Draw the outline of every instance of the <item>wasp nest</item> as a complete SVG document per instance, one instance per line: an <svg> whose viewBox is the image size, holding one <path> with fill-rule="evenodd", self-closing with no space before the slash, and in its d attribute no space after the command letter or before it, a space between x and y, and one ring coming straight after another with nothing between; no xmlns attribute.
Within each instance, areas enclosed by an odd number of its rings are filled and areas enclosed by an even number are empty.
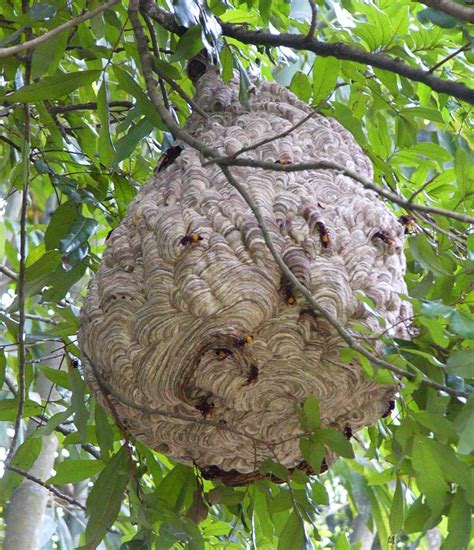
<svg viewBox="0 0 474 550"><path fill-rule="evenodd" d="M344 344L332 325L310 310L304 298L285 280L269 251L253 213L216 164L207 164L197 151L183 144L170 149L150 182L141 189L120 226L110 235L99 272L90 287L81 316L80 344L84 354L86 378L102 404L112 410L130 432L147 445L186 464L197 464L207 476L235 485L259 478L258 467L265 458L277 458L284 466L311 471L301 456L297 436L302 432L295 409L311 393L319 398L322 424L350 434L375 422L390 409L395 388L367 380L357 361L342 362L339 354ZM409 305L403 301L405 261L403 251L404 229L374 193L340 172L325 169L296 172L281 172L235 166L230 170L260 208L278 253L300 282L310 290L316 300L345 328L365 327L375 334L388 328L391 336L408 337L404 320L410 316ZM279 84L264 82L250 90L250 111L244 110L239 101L237 80L224 84L212 69L196 81L196 101L209 115L208 120L195 113L186 127L196 138L226 155L288 130L312 111ZM335 120L316 114L285 136L246 152L242 157L280 163L295 163L329 159L372 179L372 165L350 134ZM376 305L378 316L359 298L366 295ZM328 451L326 466L335 459Z"/></svg>

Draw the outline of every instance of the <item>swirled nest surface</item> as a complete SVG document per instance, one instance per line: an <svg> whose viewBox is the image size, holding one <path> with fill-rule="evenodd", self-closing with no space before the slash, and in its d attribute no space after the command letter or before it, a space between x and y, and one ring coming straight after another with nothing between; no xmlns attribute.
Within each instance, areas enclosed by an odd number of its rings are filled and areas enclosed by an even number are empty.
<svg viewBox="0 0 474 550"><path fill-rule="evenodd" d="M386 412L395 387L368 381L357 361L341 362L340 351L344 343L330 324L310 310L303 297L286 282L268 250L253 213L215 164L204 165L198 152L183 144L175 161L158 171L136 196L120 226L110 235L99 272L92 282L81 314L80 345L83 351L86 377L100 402L113 411L132 434L151 447L182 462L199 466L206 475L234 485L260 478L258 467L265 458L276 458L286 467L310 470L300 455L298 436L303 433L294 407L312 393L319 399L322 425L351 433L374 423ZM403 228L375 194L333 169L287 173L237 166L231 171L261 209L277 250L297 278L310 289L315 299L346 328L361 325L376 333L389 325L393 336L408 337L404 321L410 316L410 306L399 296L406 293L404 279ZM279 84L263 82L250 91L250 110L245 112L239 101L237 80L224 84L212 69L197 81L196 101L209 113L209 120L194 114L186 127L196 138L227 155L291 128L312 110ZM350 134L337 121L316 114L290 134L245 153L245 157L288 164L329 158L371 179L372 165ZM370 298L377 308L379 319L356 297L359 293ZM329 465L336 457L328 451L325 462Z"/></svg>

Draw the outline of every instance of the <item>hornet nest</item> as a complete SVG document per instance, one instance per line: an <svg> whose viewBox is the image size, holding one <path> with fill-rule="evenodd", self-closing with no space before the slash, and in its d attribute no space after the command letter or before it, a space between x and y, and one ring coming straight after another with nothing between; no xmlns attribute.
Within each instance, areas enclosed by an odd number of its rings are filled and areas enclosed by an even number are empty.
<svg viewBox="0 0 474 550"><path fill-rule="evenodd" d="M314 473L301 456L298 438L303 432L295 408L311 393L319 399L322 426L339 429L348 436L389 413L396 388L367 380L357 360L341 361L340 351L345 344L332 325L308 308L304 298L284 278L268 249L253 213L216 164L204 164L199 152L180 143L168 151L149 183L139 191L122 222L109 237L101 266L92 282L81 314L80 345L83 352L86 379L102 405L108 408L128 431L150 447L181 462L201 468L204 476L232 485L246 484L265 476L257 470L266 458L278 459L286 467ZM348 330L356 324L376 333L388 325L390 335L406 338L410 306L400 296L405 294L404 228L371 190L336 170L322 169L288 173L245 167L231 167L232 173L260 208L278 253L299 281L308 288L316 300ZM196 79L196 101L209 115L208 119L193 113L186 127L190 133L225 156L287 130L313 111L280 84L263 82L251 89L248 112L240 105L238 78L224 84L212 67ZM328 159L371 179L373 175L371 163L349 133L337 121L316 114L285 136L248 151L243 157L285 164ZM358 299L357 293L369 297L379 311L377 317ZM334 461L335 455L327 450L323 470Z"/></svg>

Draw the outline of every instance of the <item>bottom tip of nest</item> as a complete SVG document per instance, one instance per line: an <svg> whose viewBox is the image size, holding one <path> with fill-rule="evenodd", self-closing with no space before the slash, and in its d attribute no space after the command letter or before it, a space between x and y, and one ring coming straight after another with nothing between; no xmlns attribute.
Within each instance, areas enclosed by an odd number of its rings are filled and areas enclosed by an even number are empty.
<svg viewBox="0 0 474 550"><path fill-rule="evenodd" d="M243 473L236 470L223 470L217 466L213 465L200 468L203 478L208 480L219 481L227 486L243 486L251 484L261 480L268 480L279 484L286 483L289 479L282 479L271 473L263 473L258 470L248 473ZM316 475L315 471L307 462L303 461L295 467L287 469L290 474L299 469L309 475ZM324 459L319 472L320 475L328 470L328 465Z"/></svg>

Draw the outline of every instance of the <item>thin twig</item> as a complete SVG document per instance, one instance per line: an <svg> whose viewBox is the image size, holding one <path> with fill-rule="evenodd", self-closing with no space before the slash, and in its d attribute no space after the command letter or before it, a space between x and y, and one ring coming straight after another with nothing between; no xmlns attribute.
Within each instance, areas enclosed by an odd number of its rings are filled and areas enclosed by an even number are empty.
<svg viewBox="0 0 474 550"><path fill-rule="evenodd" d="M0 58L14 55L26 50L34 48L60 33L66 30L76 26L100 14L119 2L119 0L110 0L102 5L70 20L54 28L42 35L18 45L4 48L0 48Z"/></svg>
<svg viewBox="0 0 474 550"><path fill-rule="evenodd" d="M20 222L20 238L18 286L18 306L19 316L17 341L18 345L18 404L17 413L14 426L14 432L5 461L5 467L9 466L14 454L18 440L21 424L26 394L25 367L26 366L25 345L25 313L26 252L27 230L26 231L30 168L29 162L31 125L29 103L23 105L24 122L22 152L22 161L23 183L21 207ZM31 79L31 52L29 52L25 67L25 84L28 85ZM32 31L28 28L27 35Z"/></svg>
<svg viewBox="0 0 474 550"><path fill-rule="evenodd" d="M63 113L80 110L97 110L97 102L88 102L86 103L66 105L55 105L51 106L51 111L55 113ZM130 109L134 107L134 103L127 101L110 101L108 104L109 108L112 107L122 107L125 109Z"/></svg>
<svg viewBox="0 0 474 550"><path fill-rule="evenodd" d="M156 58L160 60L160 50L156 36L155 30L153 26L153 23L148 15L144 14L143 16L149 32L152 44L153 51ZM159 80L160 89L166 109L170 112L172 112L172 108L169 99L165 84L163 78L159 75L158 82Z"/></svg>
<svg viewBox="0 0 474 550"><path fill-rule="evenodd" d="M42 322L51 324L55 325L59 324L57 323L59 322L51 318L49 318L34 314L29 314L25 313L25 317L26 319L35 320ZM19 313L12 313L12 317L19 317Z"/></svg>
<svg viewBox="0 0 474 550"><path fill-rule="evenodd" d="M233 159L230 157L222 157L218 158L214 157L216 163L222 166L239 166L259 168L283 172L296 172L309 170L326 169L335 170L359 182L367 189L371 190L408 210L412 210L440 215L466 223L474 224L474 217L439 208L413 203L397 194L391 191L381 188L370 180L360 175L356 172L338 163L328 160L324 160L285 165L252 159Z"/></svg>
<svg viewBox="0 0 474 550"><path fill-rule="evenodd" d="M167 76L159 67L156 63L153 63L153 68L156 73L159 77L166 82L192 107L193 111L197 113L207 120L210 116L180 87L175 81Z"/></svg>
<svg viewBox="0 0 474 550"><path fill-rule="evenodd" d="M251 145L242 148L230 156L224 158L230 159L234 159L238 156L244 153L249 151L254 150L261 146L282 138L290 134L296 129L300 127L310 119L317 114L312 110L309 114L288 129L280 133L270 137L257 142ZM203 163L203 167L220 161L219 159L212 159Z"/></svg>
<svg viewBox="0 0 474 550"><path fill-rule="evenodd" d="M56 496L62 499L70 504L78 507L85 511L86 511L86 507L76 500L55 488L55 487L44 482L40 479L21 469L11 465L9 465L4 468L16 473L33 482L41 486Z"/></svg>
<svg viewBox="0 0 474 550"><path fill-rule="evenodd" d="M2 273L11 279L15 281L18 280L18 277L16 273L8 267L0 264L0 272Z"/></svg>
<svg viewBox="0 0 474 550"><path fill-rule="evenodd" d="M439 173L435 173L435 175L433 176L423 184L420 188L415 190L410 196L408 199L409 202L412 202L416 197L418 195L424 191L439 175Z"/></svg>
<svg viewBox="0 0 474 550"><path fill-rule="evenodd" d="M460 53L464 51L466 51L470 48L470 44L468 43L458 49L447 56L439 62L432 66L428 71L432 73L448 61L456 56Z"/></svg>
<svg viewBox="0 0 474 550"><path fill-rule="evenodd" d="M162 408L152 407L134 402L127 397L123 395L114 387L109 383L87 355L82 351L83 355L86 360L103 392L106 392L111 395L124 405L140 411L145 414L152 415L159 415L167 418L171 418L201 425L209 426L231 432L242 437L248 438L256 443L268 446L278 445L278 442L270 443L240 431L232 427L217 421L170 412Z"/></svg>
<svg viewBox="0 0 474 550"><path fill-rule="evenodd" d="M306 40L310 41L314 39L316 27L317 17L317 8L314 0L308 0L310 5L311 13L311 20L310 27L306 36Z"/></svg>
<svg viewBox="0 0 474 550"><path fill-rule="evenodd" d="M4 379L5 383L12 395L16 397L18 389L16 384L12 377L6 372ZM66 436L76 432L74 429L67 426L66 423L61 423L54 428L54 431L61 433ZM87 443L85 444L81 444L81 447L88 453L92 456L97 459L101 459L101 455L93 445ZM31 419L36 422L41 426L46 423L51 419L47 415L43 413L43 414L32 416Z"/></svg>
<svg viewBox="0 0 474 550"><path fill-rule="evenodd" d="M19 152L21 152L21 147L13 142L12 140L5 136L1 135L0 136L0 140L4 142L14 149Z"/></svg>
<svg viewBox="0 0 474 550"><path fill-rule="evenodd" d="M137 47L148 92L153 104L168 127L181 139L200 152L205 156L218 160L218 164L228 181L242 196L254 214L261 230L266 244L282 272L307 300L313 310L318 313L330 323L345 342L353 349L368 359L373 363L388 370L394 374L412 380L418 379L418 375L406 370L399 368L369 352L363 346L359 345L347 330L340 325L338 321L317 302L309 291L295 276L278 254L259 208L253 201L246 189L233 176L228 167L233 164L246 166L248 161L241 162L238 158L224 163L216 150L205 145L176 124L164 107L160 102L152 75L152 63L146 42L146 38L138 17L138 8L139 0L130 0L129 9L129 16L134 31ZM363 187L378 189L376 185L341 165L327 161L321 161L317 163L307 163L299 165L282 165L270 163L260 163L260 167L277 170L292 168L302 170L315 166L336 169L352 177L358 181L362 180ZM469 397L468 393L439 384L427 378L421 377L420 382L426 385L454 396L463 397ZM390 195L386 198L395 197L399 202L408 203L393 193L381 190L379 194ZM466 216L461 221L474 222L474 218ZM461 216L456 213L447 212L453 216ZM421 209L421 205L416 205Z"/></svg>

